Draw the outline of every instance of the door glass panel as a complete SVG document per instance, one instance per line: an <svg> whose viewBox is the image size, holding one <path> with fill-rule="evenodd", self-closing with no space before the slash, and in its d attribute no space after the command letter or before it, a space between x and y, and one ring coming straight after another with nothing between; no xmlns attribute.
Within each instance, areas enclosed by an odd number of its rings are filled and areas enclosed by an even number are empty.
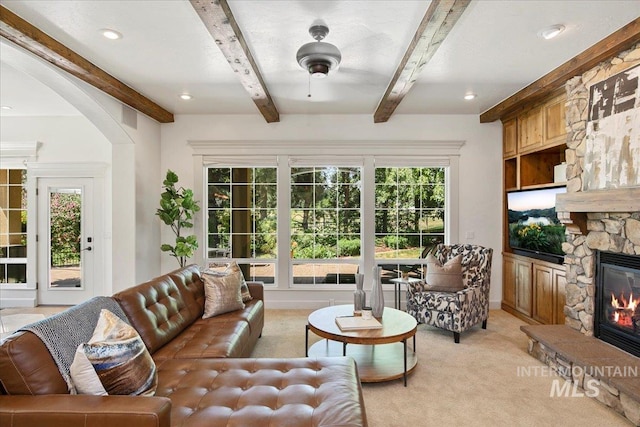
<svg viewBox="0 0 640 427"><path fill-rule="evenodd" d="M81 253L82 231L81 227L82 221L82 188L53 188L49 190L50 261L49 288L82 288L82 270Z"/></svg>

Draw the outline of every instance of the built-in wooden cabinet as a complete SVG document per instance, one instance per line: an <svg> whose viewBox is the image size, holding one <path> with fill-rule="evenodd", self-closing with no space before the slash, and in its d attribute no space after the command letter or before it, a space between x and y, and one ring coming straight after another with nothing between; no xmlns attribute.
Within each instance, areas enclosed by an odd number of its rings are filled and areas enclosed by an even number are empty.
<svg viewBox="0 0 640 427"><path fill-rule="evenodd" d="M503 259L503 277L504 281L503 288L503 297L502 308L513 313L514 310L525 316L530 317L532 313L532 284L531 280L532 264L530 260L525 257L509 254L504 254Z"/></svg>
<svg viewBox="0 0 640 427"><path fill-rule="evenodd" d="M564 266L510 253L503 253L503 293L502 308L522 319L531 323L552 324L564 324L564 313L565 293L564 288L566 283Z"/></svg>
<svg viewBox="0 0 640 427"><path fill-rule="evenodd" d="M518 124L518 150L520 153L524 153L536 150L542 147L543 143L543 110L542 106L537 106L524 113L517 118Z"/></svg>
<svg viewBox="0 0 640 427"><path fill-rule="evenodd" d="M550 324L554 324L554 315L555 305L548 302L553 302L553 269L547 266L534 263L532 264L533 278L533 310L532 315L533 319L541 323Z"/></svg>
<svg viewBox="0 0 640 427"><path fill-rule="evenodd" d="M564 144L566 141L566 109L565 105L566 101L566 96L563 94L556 97L546 102L543 106L544 121L543 144L544 147L554 146L558 144Z"/></svg>
<svg viewBox="0 0 640 427"><path fill-rule="evenodd" d="M565 319L564 310L566 299L566 273L564 268L553 268L553 287L555 305L554 318L554 324L565 324Z"/></svg>
<svg viewBox="0 0 640 427"><path fill-rule="evenodd" d="M516 310L517 310L527 316L531 316L532 312L532 290L531 273L532 263L526 260L518 259L515 262L516 301Z"/></svg>
<svg viewBox="0 0 640 427"><path fill-rule="evenodd" d="M515 118L508 120L503 123L503 157L507 158L513 156L517 155L517 121Z"/></svg>
<svg viewBox="0 0 640 427"><path fill-rule="evenodd" d="M565 161L566 139L565 108L566 94L556 93L548 99L531 107L516 116L503 119L503 171L505 198L504 210L503 285L503 293L502 308L531 323L555 324L564 323L565 285L565 270L563 266L520 255L513 254L508 241L508 227L506 211L506 193L512 191L557 186L554 177L554 167Z"/></svg>
<svg viewBox="0 0 640 427"><path fill-rule="evenodd" d="M565 161L566 139L565 114L565 106L566 96L561 94L517 116L504 120L503 127L504 187L506 191L557 185L554 181L554 167Z"/></svg>

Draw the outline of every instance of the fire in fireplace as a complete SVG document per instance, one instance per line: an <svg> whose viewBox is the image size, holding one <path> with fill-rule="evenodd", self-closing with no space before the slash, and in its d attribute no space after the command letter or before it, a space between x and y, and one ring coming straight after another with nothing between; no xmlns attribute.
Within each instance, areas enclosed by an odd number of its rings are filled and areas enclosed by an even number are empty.
<svg viewBox="0 0 640 427"><path fill-rule="evenodd" d="M640 303L640 298L634 300L633 292L630 292L628 299L624 293L621 293L618 299L612 292L610 305L612 317L611 315L610 318L611 322L623 328L629 328L633 331L640 329L640 312L636 312Z"/></svg>
<svg viewBox="0 0 640 427"><path fill-rule="evenodd" d="M640 256L622 254L606 252L598 252L596 258L597 262L594 328L595 336L620 348L630 353L640 357Z"/></svg>

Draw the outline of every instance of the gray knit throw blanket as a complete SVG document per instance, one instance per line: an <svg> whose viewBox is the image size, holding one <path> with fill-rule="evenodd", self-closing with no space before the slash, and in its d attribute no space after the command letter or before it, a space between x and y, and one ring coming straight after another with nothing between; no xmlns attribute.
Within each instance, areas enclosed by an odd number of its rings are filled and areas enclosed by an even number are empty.
<svg viewBox="0 0 640 427"><path fill-rule="evenodd" d="M116 301L110 297L99 296L72 307L58 314L23 327L19 331L28 331L38 336L48 349L66 382L70 392L74 393L75 389L70 376L70 367L74 359L76 350L80 344L88 342L92 336L102 309L107 309L129 324L126 316Z"/></svg>

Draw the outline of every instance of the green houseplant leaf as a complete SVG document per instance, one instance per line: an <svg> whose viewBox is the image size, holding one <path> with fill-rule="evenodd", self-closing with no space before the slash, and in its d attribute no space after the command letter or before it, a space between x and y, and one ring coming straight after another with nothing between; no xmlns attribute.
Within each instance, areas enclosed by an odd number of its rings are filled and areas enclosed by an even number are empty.
<svg viewBox="0 0 640 427"><path fill-rule="evenodd" d="M196 212L200 210L198 203L194 198L193 190L175 186L180 180L175 172L168 170L165 178L163 182L163 187L164 191L161 196L156 214L163 223L170 226L175 236L175 245L167 244L162 244L160 248L162 252L169 252L171 256L175 257L179 263L180 267L185 267L188 258L192 257L198 247L197 239L195 235L183 236L184 229L193 228L193 223L191 220Z"/></svg>

